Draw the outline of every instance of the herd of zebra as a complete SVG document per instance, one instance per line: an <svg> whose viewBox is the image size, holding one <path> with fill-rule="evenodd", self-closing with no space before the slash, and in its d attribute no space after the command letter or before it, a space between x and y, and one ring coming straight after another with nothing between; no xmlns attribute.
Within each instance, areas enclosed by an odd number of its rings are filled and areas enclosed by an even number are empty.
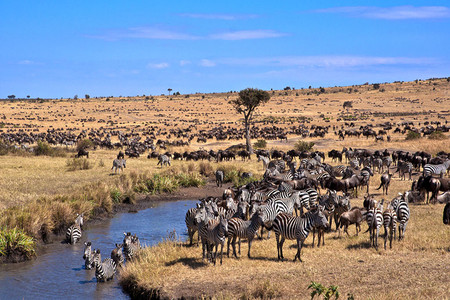
<svg viewBox="0 0 450 300"><path fill-rule="evenodd" d="M230 256L230 244L232 247L233 255L237 257L235 242L239 239L239 255L241 239L248 239L248 257L251 257L251 247L255 234L262 238L264 228L275 232L277 243L278 259L283 259L283 244L286 239L297 239L297 253L294 260L301 260L300 253L303 244L309 233L313 231L313 246L316 232L318 233L318 246L324 245L324 232L330 230L334 218L338 232L343 227L346 234L349 224L356 224L356 235L362 221L367 221L371 245L378 249L378 239L381 226L384 225L385 249L388 238L391 246L398 227L398 240L403 239L410 216L409 203L419 201L423 191L430 191L428 183L436 181L444 194L436 198L441 202L450 202L450 180L443 177L448 172L450 165L448 154L444 154L432 159L423 152L414 155L401 151L371 151L360 149L345 149L341 151L332 150L327 154L334 160L341 160L344 153L349 165L333 166L323 163L323 156L317 153L310 158L301 159L299 169L294 159L287 159L271 160L266 156L258 155L258 160L262 161L265 172L262 180L253 182L241 187L225 189L222 198L208 197L200 200L196 207L188 210L185 217L190 242L192 246L194 233L198 231L198 241L202 243L203 259L207 259L215 264L218 251L220 245L220 263L222 263L223 248L227 239L226 255ZM387 204L383 200L377 201L369 193L369 182L373 174L372 168L382 174L380 187L386 195L392 175L390 169L393 163L400 178L405 179L404 174L423 168L423 172L418 181L414 181L412 190L401 193ZM367 187L363 208L351 207L349 189L354 189L356 196L358 187ZM222 187L224 176L224 170L216 170L216 185ZM421 164L412 163L408 157L421 156ZM444 224L446 211L450 212L450 205L444 209ZM327 189L326 193L320 196L320 189ZM439 162L437 164L423 162ZM337 195L340 190L343 195Z"/></svg>
<svg viewBox="0 0 450 300"><path fill-rule="evenodd" d="M124 234L124 238L122 244L115 244L115 248L111 252L111 258L107 258L102 261L101 254L99 249L92 249L92 243L89 241L84 243L85 246L83 256L85 268L87 270L95 269L95 276L98 282L105 282L113 279L116 270L124 265L125 259L128 261L134 258L141 248L141 245L138 237L129 232ZM73 245L81 239L83 222L83 214L79 215L77 214L74 224L67 229L66 236L66 241Z"/></svg>

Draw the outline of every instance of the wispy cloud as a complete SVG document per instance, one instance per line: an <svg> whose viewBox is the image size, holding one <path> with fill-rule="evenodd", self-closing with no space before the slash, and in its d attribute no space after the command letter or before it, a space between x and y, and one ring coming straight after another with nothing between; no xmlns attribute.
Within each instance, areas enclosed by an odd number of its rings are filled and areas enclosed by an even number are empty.
<svg viewBox="0 0 450 300"><path fill-rule="evenodd" d="M284 57L247 58L229 58L216 60L217 64L233 65L252 66L293 67L315 67L319 68L338 67L346 68L351 67L385 65L429 65L437 62L432 58L418 58L396 57L376 57L354 56L286 56Z"/></svg>
<svg viewBox="0 0 450 300"><path fill-rule="evenodd" d="M37 62L29 60L22 60L17 63L20 65L42 65L42 63Z"/></svg>
<svg viewBox="0 0 450 300"><path fill-rule="evenodd" d="M165 62L160 62L162 63L150 63L146 66L149 68L158 69L164 69L169 67L170 66L169 64Z"/></svg>
<svg viewBox="0 0 450 300"><path fill-rule="evenodd" d="M216 66L216 63L214 61L206 59L202 59L200 62L200 66L207 67L212 67Z"/></svg>
<svg viewBox="0 0 450 300"><path fill-rule="evenodd" d="M312 12L321 13L333 13L344 14L356 17L378 19L395 20L418 19L425 19L450 18L450 8L443 6L404 6L386 7L364 6L349 6L347 7L338 7L315 10Z"/></svg>
<svg viewBox="0 0 450 300"><path fill-rule="evenodd" d="M113 41L124 39L148 39L171 40L227 40L237 40L256 39L275 38L285 36L288 34L272 30L251 30L231 31L211 34L203 35L203 36L186 33L168 29L164 29L156 27L134 27L129 29L111 31L98 35L88 35L88 37Z"/></svg>
<svg viewBox="0 0 450 300"><path fill-rule="evenodd" d="M191 64L191 61L187 60L180 60L179 65L181 66L185 66Z"/></svg>
<svg viewBox="0 0 450 300"><path fill-rule="evenodd" d="M243 19L251 19L256 18L259 16L255 14L211 14L191 13L183 13L185 14L180 14L180 16L185 17L198 19L217 20L225 20L229 21Z"/></svg>

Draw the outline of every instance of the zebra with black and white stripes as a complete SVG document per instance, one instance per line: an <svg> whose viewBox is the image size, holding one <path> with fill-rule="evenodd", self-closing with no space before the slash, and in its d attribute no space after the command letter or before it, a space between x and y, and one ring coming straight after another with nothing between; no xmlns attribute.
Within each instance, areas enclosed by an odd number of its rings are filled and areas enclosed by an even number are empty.
<svg viewBox="0 0 450 300"><path fill-rule="evenodd" d="M195 220L195 216L197 209L198 208L190 208L186 213L185 218L185 222L188 232L189 239L190 241L190 245L194 244L193 243L193 239L195 232L199 231L198 230L198 227L196 222ZM199 236L197 239L197 248L199 244Z"/></svg>
<svg viewBox="0 0 450 300"><path fill-rule="evenodd" d="M396 172L399 172L399 177L403 179L401 180L405 180L406 175L408 172L409 176L409 180L412 180L411 176L412 176L413 165L411 162L407 162L399 160L397 164L397 168Z"/></svg>
<svg viewBox="0 0 450 300"><path fill-rule="evenodd" d="M450 159L441 164L436 165L432 164L425 164L425 166L423 168L423 176L425 177L435 175L439 175L442 179L444 176L444 174L448 173L448 172L450 168Z"/></svg>
<svg viewBox="0 0 450 300"><path fill-rule="evenodd" d="M198 227L198 236L202 243L202 257L203 261L207 256L208 248L207 232L208 226L210 220L214 220L215 216L219 215L217 204L212 201L208 201L208 202L197 204L197 208L195 216L195 221Z"/></svg>
<svg viewBox="0 0 450 300"><path fill-rule="evenodd" d="M366 214L366 220L369 227L368 230L370 234L370 244L378 250L378 239L379 233L381 226L383 223L383 199L382 202L376 206L369 209Z"/></svg>
<svg viewBox="0 0 450 300"><path fill-rule="evenodd" d="M389 169L392 163L393 163L393 159L389 156L384 156L382 159L382 168L381 173L385 172L384 171L385 166L387 169L388 175L389 173Z"/></svg>
<svg viewBox="0 0 450 300"><path fill-rule="evenodd" d="M367 187L367 191L365 192L369 193L369 187L370 177L373 176L373 173L370 167L365 167L361 170L360 174L363 178L362 180L361 187L361 189L363 185L366 185Z"/></svg>
<svg viewBox="0 0 450 300"><path fill-rule="evenodd" d="M111 259L115 262L116 266L116 267L120 267L124 265L125 258L124 257L122 249L123 248L123 244L117 244L116 242L115 247L111 252Z"/></svg>
<svg viewBox="0 0 450 300"><path fill-rule="evenodd" d="M397 216L395 210L388 206L388 207L383 213L383 224L385 232L384 237L384 248L386 251L386 247L388 236L389 238L390 244L390 248L392 248L392 242L393 238L395 239L397 223Z"/></svg>
<svg viewBox="0 0 450 300"><path fill-rule="evenodd" d="M263 213L261 209L258 209L252 216L249 221L245 221L241 219L237 218L233 218L229 220L228 225L228 238L227 255L229 258L230 243L232 244L233 250L233 254L237 259L236 248L236 239L239 238L238 244L239 246L239 256L241 253L241 238L246 238L248 242L248 257L251 258L251 245L255 235L263 222Z"/></svg>
<svg viewBox="0 0 450 300"><path fill-rule="evenodd" d="M273 223L273 227L276 237L277 244L278 260L283 260L283 246L285 239L297 239L297 254L295 255L294 262L298 258L300 262L302 261L300 255L303 244L309 233L313 227L327 227L328 223L326 218L319 208L313 208L302 217L294 217L287 214L279 214L275 219Z"/></svg>
<svg viewBox="0 0 450 300"><path fill-rule="evenodd" d="M130 232L126 233L124 231L123 250L127 260L131 260L132 258L136 256L140 249L141 248L139 238L135 235L131 235L131 233Z"/></svg>
<svg viewBox="0 0 450 300"><path fill-rule="evenodd" d="M83 258L85 261L85 269L89 270L96 266L94 264L94 259L93 261L94 256L92 250L92 246L90 241L84 243L85 245L84 253Z"/></svg>
<svg viewBox="0 0 450 300"><path fill-rule="evenodd" d="M126 160L124 159L114 159L113 161L113 165L111 169L112 171L114 168L114 173L118 173L117 172L118 169L120 174L121 170L123 173L123 169L126 168Z"/></svg>
<svg viewBox="0 0 450 300"><path fill-rule="evenodd" d="M223 249L226 237L228 236L228 220L224 217L220 216L219 219L214 219L209 221L206 227L206 236L208 248L208 251L212 260L215 266L217 255L219 243L221 246L221 254L220 263L222 266L223 253ZM215 250L214 257L212 254L213 248L215 245Z"/></svg>
<svg viewBox="0 0 450 300"><path fill-rule="evenodd" d="M157 165L161 165L161 169L164 166L171 166L171 160L169 156L164 154L160 155L159 154L158 161Z"/></svg>
<svg viewBox="0 0 450 300"><path fill-rule="evenodd" d="M401 196L403 197L397 197L392 200L390 204L390 207L396 212L398 225L399 234L398 239L399 241L403 239L404 239L404 235L405 233L406 227L410 218L410 210L407 201L407 192L406 192Z"/></svg>
<svg viewBox="0 0 450 300"><path fill-rule="evenodd" d="M352 158L351 160L350 158L349 164L352 169L358 170L360 166L360 163L358 158Z"/></svg>
<svg viewBox="0 0 450 300"><path fill-rule="evenodd" d="M374 171L377 171L378 168L378 173L382 173L381 172L383 165L383 160L381 158L377 157L378 158L373 158L372 162L372 166L374 169Z"/></svg>
<svg viewBox="0 0 450 300"><path fill-rule="evenodd" d="M261 161L263 162L263 168L264 170L267 169L269 164L270 160L268 157L260 155L258 155L258 162Z"/></svg>
<svg viewBox="0 0 450 300"><path fill-rule="evenodd" d="M101 256L100 251L98 248L94 253L94 264L96 269L95 272L95 276L97 280L97 282L105 282L112 279L116 271L116 266L115 261L110 258L106 258L102 263L101 260Z"/></svg>
<svg viewBox="0 0 450 300"><path fill-rule="evenodd" d="M70 226L67 230L66 235L66 239L69 243L73 245L74 244L81 239L82 234L83 218L84 214L82 213L81 215L77 214L74 224Z"/></svg>

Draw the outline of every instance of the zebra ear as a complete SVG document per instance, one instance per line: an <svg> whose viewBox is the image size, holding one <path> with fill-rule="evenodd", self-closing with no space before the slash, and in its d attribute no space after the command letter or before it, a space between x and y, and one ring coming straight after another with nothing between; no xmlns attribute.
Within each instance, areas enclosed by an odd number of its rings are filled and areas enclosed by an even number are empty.
<svg viewBox="0 0 450 300"><path fill-rule="evenodd" d="M124 231L124 236L128 236L127 235Z"/></svg>

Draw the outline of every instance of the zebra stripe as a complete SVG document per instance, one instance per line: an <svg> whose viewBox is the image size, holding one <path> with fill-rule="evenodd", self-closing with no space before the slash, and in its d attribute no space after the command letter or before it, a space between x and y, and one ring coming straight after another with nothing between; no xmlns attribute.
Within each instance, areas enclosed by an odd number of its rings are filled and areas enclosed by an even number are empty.
<svg viewBox="0 0 450 300"><path fill-rule="evenodd" d="M278 260L283 260L284 259L282 250L285 239L297 239L297 243L298 249L294 261L298 258L301 262L300 252L304 241L313 227L327 227L328 223L325 216L318 208L308 211L303 217L295 217L285 214L280 214L274 219L273 229L276 236L277 244Z"/></svg>
<svg viewBox="0 0 450 300"><path fill-rule="evenodd" d="M248 257L251 258L251 245L255 235L259 228L263 222L263 213L260 209L252 216L251 220L247 221L237 218L233 218L229 220L228 227L228 240L227 255L229 258L230 243L232 243L233 250L233 254L237 259L236 250L236 239L239 238L239 256L241 253L241 238L246 238L248 241Z"/></svg>
<svg viewBox="0 0 450 300"><path fill-rule="evenodd" d="M123 251L127 259L127 260L131 260L132 258L136 256L141 247L140 246L139 238L135 235L131 235L130 231L129 233L124 233L125 236L123 242Z"/></svg>
<svg viewBox="0 0 450 300"><path fill-rule="evenodd" d="M202 204L197 204L197 209L196 213L195 218L198 228L198 235L201 240L202 244L202 259L206 259L206 253L208 249L207 230L209 221L214 219L214 215L218 215L218 211L217 204L210 201Z"/></svg>
<svg viewBox="0 0 450 300"><path fill-rule="evenodd" d="M388 156L386 156L382 158L382 168L381 172L385 172L384 171L385 166L386 167L388 172L391 165L393 162L392 158Z"/></svg>
<svg viewBox="0 0 450 300"><path fill-rule="evenodd" d="M121 170L123 173L123 168L126 168L126 160L124 159L114 159L113 161L113 165L111 169L112 171L114 168L114 172L116 173L118 169L120 174Z"/></svg>
<svg viewBox="0 0 450 300"><path fill-rule="evenodd" d="M440 175L440 177L443 177L448 171L450 167L450 160L448 160L443 163L444 164L435 165L431 164L427 164L424 166L423 175L425 177L433 175Z"/></svg>
<svg viewBox="0 0 450 300"><path fill-rule="evenodd" d="M393 235L395 240L395 238L397 223L397 216L395 212L395 210L388 208L383 213L383 224L385 232L384 241L384 248L386 251L386 247L388 236L389 235L390 247L391 248L393 247L392 246ZM388 227L389 229L389 233L388 232Z"/></svg>
<svg viewBox="0 0 450 300"><path fill-rule="evenodd" d="M360 165L360 163L358 159L359 158L352 158L349 163L350 167L356 170L359 169Z"/></svg>
<svg viewBox="0 0 450 300"><path fill-rule="evenodd" d="M383 165L383 160L380 158L374 158L372 162L372 165L374 169L374 171L376 171L378 167L378 173L382 173L381 172Z"/></svg>
<svg viewBox="0 0 450 300"><path fill-rule="evenodd" d="M410 217L410 210L408 204L404 198L406 194L406 193L401 197L397 197L391 201L390 206L395 212L397 216L399 235L398 239L401 240L404 238L406 227Z"/></svg>
<svg viewBox="0 0 450 300"><path fill-rule="evenodd" d="M114 261L110 258L105 259L102 263L101 260L100 254L100 250L97 250L94 254L94 262L96 270L95 271L95 276L97 280L97 282L105 282L112 279L116 271L116 265Z"/></svg>
<svg viewBox="0 0 450 300"><path fill-rule="evenodd" d="M190 245L194 244L193 243L193 237L196 231L197 232L198 231L198 227L195 220L195 216L197 209L198 208L190 208L186 213L185 218L185 222L188 232L189 239L190 241ZM197 247L199 242L198 240L200 239L197 239Z"/></svg>
<svg viewBox="0 0 450 300"><path fill-rule="evenodd" d="M85 261L85 269L89 270L96 266L94 266L94 256L92 251L91 242L85 242L85 246L83 258Z"/></svg>
<svg viewBox="0 0 450 300"><path fill-rule="evenodd" d="M116 248L112 250L111 254L111 258L114 262L116 265L116 267L120 267L124 265L124 260L125 260L122 249L123 245L124 244L115 244Z"/></svg>
<svg viewBox="0 0 450 300"><path fill-rule="evenodd" d="M206 230L206 237L208 245L208 252L211 253L210 256L215 266L216 263L217 253L219 243L221 246L221 253L220 264L222 264L223 252L223 248L225 241L226 237L228 234L228 221L225 217L220 216L219 220L215 219L209 221ZM212 249L215 245L215 253L212 257Z"/></svg>
<svg viewBox="0 0 450 300"><path fill-rule="evenodd" d="M383 217L382 210L378 208L374 207L367 211L366 218L367 223L369 227L370 239L370 244L378 250L378 239L379 233L381 226L383 223Z"/></svg>
<svg viewBox="0 0 450 300"><path fill-rule="evenodd" d="M161 165L161 169L164 166L171 166L170 157L164 154L162 156L161 154L158 158L159 161L158 161L157 165Z"/></svg>
<svg viewBox="0 0 450 300"><path fill-rule="evenodd" d="M409 180L411 180L413 166L411 162L407 162L401 161L399 159L397 166L397 170L399 173L399 177L401 177L403 181L404 179L405 181L405 174L408 173L409 175Z"/></svg>
<svg viewBox="0 0 450 300"><path fill-rule="evenodd" d="M77 213L77 218L75 219L75 223L68 228L66 234L66 240L70 242L70 244L74 244L81 239L82 233L81 227L83 226L83 215L85 214L78 215Z"/></svg>

